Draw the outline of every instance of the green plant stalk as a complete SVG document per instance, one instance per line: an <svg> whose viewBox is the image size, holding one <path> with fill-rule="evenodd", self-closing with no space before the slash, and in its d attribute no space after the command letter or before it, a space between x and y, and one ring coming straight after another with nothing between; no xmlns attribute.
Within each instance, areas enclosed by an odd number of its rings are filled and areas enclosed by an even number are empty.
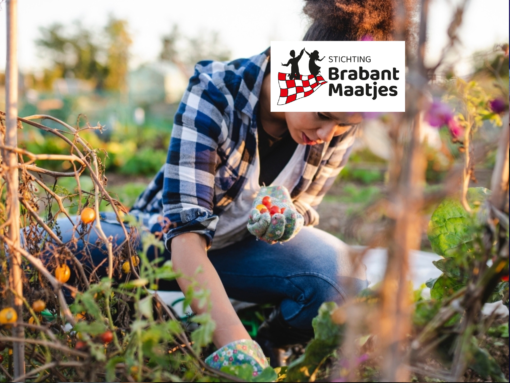
<svg viewBox="0 0 510 383"><path fill-rule="evenodd" d="M431 339L435 338L438 329L442 326L458 312L460 307L469 307L473 300L490 295L486 293L487 287L492 280L500 279L504 266L508 264L508 259L499 257L485 272L477 283L469 300L462 302L460 306L454 307L453 302L458 302L458 300L452 301L449 306L443 307L429 324L425 327L416 340L413 341L411 347L411 352L413 353L421 349L428 344ZM467 294L465 288L461 295L458 291L459 296Z"/></svg>
<svg viewBox="0 0 510 383"><path fill-rule="evenodd" d="M121 351L122 349L119 342L113 323L113 319L111 314L110 303L110 294L105 295L105 307L107 314L109 327L113 334L113 336L114 344L118 351Z"/></svg>

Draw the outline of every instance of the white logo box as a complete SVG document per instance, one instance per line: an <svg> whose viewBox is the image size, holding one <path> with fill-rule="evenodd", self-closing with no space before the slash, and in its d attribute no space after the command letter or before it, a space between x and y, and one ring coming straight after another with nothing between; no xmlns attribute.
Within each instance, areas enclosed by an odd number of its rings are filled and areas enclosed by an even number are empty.
<svg viewBox="0 0 510 383"><path fill-rule="evenodd" d="M356 41L328 42L300 41L271 41L271 111L308 112L405 112L405 41ZM292 58L289 52L294 51L294 59L299 56L303 48L305 49L298 63L299 73L303 80L291 79L292 65L284 66ZM311 54L318 50L318 57L323 61L313 61L320 69L319 75L327 82L320 85L314 83L321 80L310 73L315 71L312 65L310 69L310 57L306 52ZM277 76L280 73L286 73L285 78ZM374 89L377 95L374 100Z"/></svg>

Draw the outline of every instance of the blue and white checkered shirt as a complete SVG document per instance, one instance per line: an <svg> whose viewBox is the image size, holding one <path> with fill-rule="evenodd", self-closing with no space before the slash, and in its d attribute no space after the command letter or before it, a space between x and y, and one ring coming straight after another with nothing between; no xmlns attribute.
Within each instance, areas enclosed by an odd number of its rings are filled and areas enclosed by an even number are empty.
<svg viewBox="0 0 510 383"><path fill-rule="evenodd" d="M161 230L161 226L149 218L164 216L172 223L164 238L166 247L170 250L170 240L177 235L188 232L200 233L206 237L209 246L212 242L219 216L241 191L246 180L247 170L253 165L257 148L257 116L259 96L270 53L269 49L261 54L247 59L240 59L229 62L202 61L197 64L176 114L166 163L137 200L131 210L131 214L144 217L144 222L152 222L150 229L153 233ZM296 208L305 218L305 224L317 225L319 217L316 208L346 162L352 147L356 129L351 129L348 133L333 138L331 142L307 147L303 159L305 163L301 177L294 189L290 191Z"/></svg>

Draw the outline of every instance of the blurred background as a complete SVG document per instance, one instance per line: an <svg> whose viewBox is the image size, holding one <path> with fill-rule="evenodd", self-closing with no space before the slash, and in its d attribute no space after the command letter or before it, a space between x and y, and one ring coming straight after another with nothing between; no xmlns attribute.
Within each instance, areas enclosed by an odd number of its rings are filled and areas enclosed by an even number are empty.
<svg viewBox="0 0 510 383"><path fill-rule="evenodd" d="M267 48L272 40L300 40L309 24L302 12L304 0L261 0L253 2L235 0L145 1L91 0L84 2L60 0L19 0L19 18L20 116L48 114L80 127L99 124L104 126L104 132L85 134L92 146L103 151L103 163L107 172L109 189L129 207L165 161L175 112L195 63L203 59L226 60L258 54ZM498 92L493 85L496 78L508 82L508 54L501 48L508 42L509 4L507 0L474 0L469 3L455 48L445 57L436 77L432 81L437 83L438 95L455 81L475 80L489 99ZM390 154L384 134L378 127L376 120L366 124L349 163L321 206L321 227L353 244L365 242L362 234L347 231L349 218L359 213L385 191L386 164ZM426 57L429 65L434 65L449 42L449 26L459 1L432 0L430 7L430 26ZM430 146L427 168L428 188L442 180L460 155L452 149L447 132L429 129L427 139ZM68 151L65 143L32 129L24 129L20 134L20 145L35 153L64 153ZM0 32L0 110L5 110L5 27ZM489 159L476 171L479 185L484 187L493 163ZM496 128L490 120L480 129L481 139L490 142ZM62 169L71 168L71 163L53 163L43 165ZM59 179L59 186L73 188L71 179ZM5 3L0 0L0 18L5 26ZM87 188L85 176L81 187ZM425 235L423 248L428 248Z"/></svg>

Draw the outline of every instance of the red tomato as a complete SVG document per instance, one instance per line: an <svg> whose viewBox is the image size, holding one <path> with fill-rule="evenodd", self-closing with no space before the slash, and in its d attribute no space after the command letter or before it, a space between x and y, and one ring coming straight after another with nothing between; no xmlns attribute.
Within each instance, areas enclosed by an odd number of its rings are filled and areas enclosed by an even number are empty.
<svg viewBox="0 0 510 383"><path fill-rule="evenodd" d="M78 341L77 343L76 341L76 345L75 347L77 350L84 349L88 346L87 345L86 343L82 341Z"/></svg>
<svg viewBox="0 0 510 383"><path fill-rule="evenodd" d="M509 280L509 275L505 275L501 277L501 280L505 282L508 282Z"/></svg>
<svg viewBox="0 0 510 383"><path fill-rule="evenodd" d="M277 206L272 206L269 211L270 211L270 215L273 216L275 214L280 213L280 208Z"/></svg>
<svg viewBox="0 0 510 383"><path fill-rule="evenodd" d="M266 206L268 209L271 208L272 205L271 198L270 196L264 196L262 200L262 204Z"/></svg>
<svg viewBox="0 0 510 383"><path fill-rule="evenodd" d="M260 210L260 213L263 214L269 211L268 210L267 208L264 208Z"/></svg>
<svg viewBox="0 0 510 383"><path fill-rule="evenodd" d="M106 344L110 343L113 339L113 333L109 330L108 330L104 332L104 333L100 335L100 339L102 343L106 343Z"/></svg>

